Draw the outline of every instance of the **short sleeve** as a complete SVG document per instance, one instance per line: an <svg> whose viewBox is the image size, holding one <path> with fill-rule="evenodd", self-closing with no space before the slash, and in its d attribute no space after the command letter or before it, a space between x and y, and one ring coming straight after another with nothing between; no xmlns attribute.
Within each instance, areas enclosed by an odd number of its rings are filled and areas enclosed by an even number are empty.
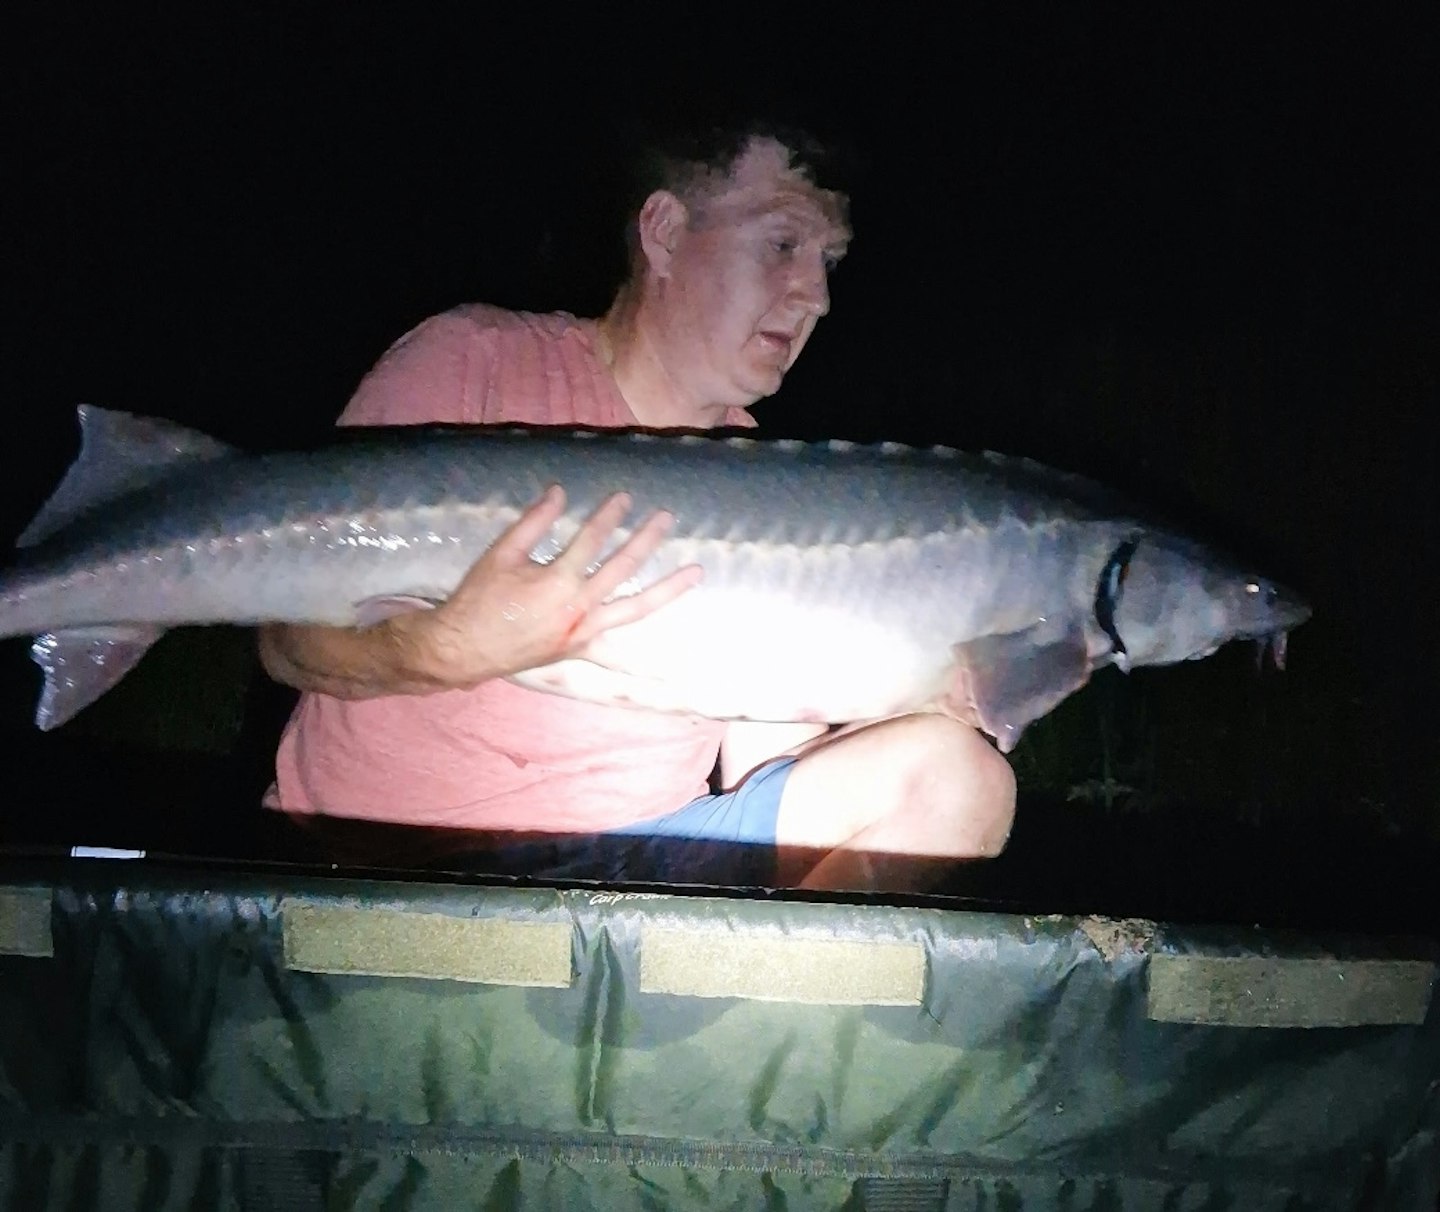
<svg viewBox="0 0 1440 1212"><path fill-rule="evenodd" d="M489 383L495 371L496 331L487 321L485 308L450 311L427 319L396 341L362 380L338 421L342 425L395 425L437 423L483 423Z"/></svg>

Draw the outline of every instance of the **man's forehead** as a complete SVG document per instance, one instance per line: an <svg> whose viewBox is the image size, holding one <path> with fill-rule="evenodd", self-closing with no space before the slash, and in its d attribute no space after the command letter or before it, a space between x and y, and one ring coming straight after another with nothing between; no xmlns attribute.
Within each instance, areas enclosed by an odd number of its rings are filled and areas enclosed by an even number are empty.
<svg viewBox="0 0 1440 1212"><path fill-rule="evenodd" d="M708 186L702 208L711 221L723 218L738 221L780 214L805 225L829 244L845 244L851 237L846 196L838 191L822 189L813 183L802 170L791 165L791 151L773 139L756 139L736 159L729 173Z"/></svg>

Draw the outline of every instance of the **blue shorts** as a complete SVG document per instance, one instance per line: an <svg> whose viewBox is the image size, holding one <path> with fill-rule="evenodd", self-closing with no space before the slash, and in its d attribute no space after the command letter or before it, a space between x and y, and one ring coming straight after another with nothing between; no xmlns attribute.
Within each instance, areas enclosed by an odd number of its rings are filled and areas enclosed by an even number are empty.
<svg viewBox="0 0 1440 1212"><path fill-rule="evenodd" d="M723 887L774 887L777 870L776 830L782 792L796 758L787 755L762 764L732 791L701 796L676 811L588 837L565 837L552 842L525 842L504 848L497 856L503 863L488 865L499 873L558 879L709 885Z"/></svg>
<svg viewBox="0 0 1440 1212"><path fill-rule="evenodd" d="M781 796L791 768L797 759L793 755L774 759L756 768L732 791L699 797L677 810L661 817L644 820L607 832L613 836L637 836L716 841L774 846Z"/></svg>

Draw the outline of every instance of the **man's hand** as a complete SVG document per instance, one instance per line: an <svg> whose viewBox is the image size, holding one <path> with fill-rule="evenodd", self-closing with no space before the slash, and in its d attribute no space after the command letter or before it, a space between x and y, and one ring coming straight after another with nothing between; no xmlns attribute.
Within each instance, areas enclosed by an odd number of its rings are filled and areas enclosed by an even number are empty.
<svg viewBox="0 0 1440 1212"><path fill-rule="evenodd" d="M640 592L605 601L644 565L673 525L673 516L657 511L597 568L596 561L631 506L623 492L609 497L578 530L568 547L547 565L532 561L530 553L564 513L565 495L554 486L522 514L469 571L448 600L436 609L403 612L365 629L271 625L261 629L261 660L272 678L299 689L350 699L467 688L488 680L583 654L586 645L603 631L643 618L697 584L703 572L697 564L682 567Z"/></svg>
<svg viewBox="0 0 1440 1212"><path fill-rule="evenodd" d="M403 614L390 621L400 644L414 651L416 671L443 687L455 689L582 654L586 645L604 630L638 620L674 599L701 580L699 565L685 566L638 593L605 600L641 569L673 525L672 515L657 511L597 568L594 563L631 506L627 493L612 494L586 521L563 552L546 565L535 562L529 555L563 514L566 500L562 489L554 485L505 532L469 572L448 600L434 611Z"/></svg>

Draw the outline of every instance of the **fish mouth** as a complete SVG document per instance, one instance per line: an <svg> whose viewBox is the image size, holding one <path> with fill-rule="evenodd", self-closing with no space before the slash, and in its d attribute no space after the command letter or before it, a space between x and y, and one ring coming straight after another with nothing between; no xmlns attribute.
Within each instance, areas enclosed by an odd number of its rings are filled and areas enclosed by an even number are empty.
<svg viewBox="0 0 1440 1212"><path fill-rule="evenodd" d="M1289 633L1309 619L1312 613L1311 607L1299 596L1275 585L1271 590L1274 599L1271 626L1252 635L1256 645L1257 668L1263 668L1268 653L1275 669L1282 671L1286 668Z"/></svg>
<svg viewBox="0 0 1440 1212"><path fill-rule="evenodd" d="M1288 648L1288 630L1277 630L1255 638L1256 650L1256 667L1263 670L1268 652L1276 671L1285 671Z"/></svg>

